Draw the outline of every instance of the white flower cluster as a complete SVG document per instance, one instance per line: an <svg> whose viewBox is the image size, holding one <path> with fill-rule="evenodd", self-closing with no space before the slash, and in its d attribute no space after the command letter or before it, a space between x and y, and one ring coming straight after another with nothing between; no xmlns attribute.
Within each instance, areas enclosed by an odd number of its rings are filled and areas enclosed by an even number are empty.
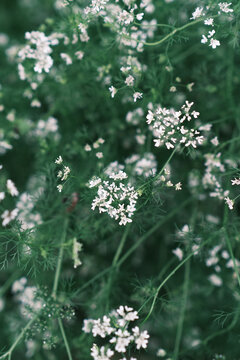
<svg viewBox="0 0 240 360"><path fill-rule="evenodd" d="M191 147L195 148L203 143L204 138L197 129L190 129L184 126L184 123L189 122L193 119L191 118L198 119L199 113L191 110L193 103L186 101L184 105L182 106L180 111L176 111L172 109L163 108L160 106L157 107L156 111L148 110L147 123L154 136L154 142L156 147L161 147L159 146L165 145L168 149L172 149L179 144L182 144L186 147L193 146Z"/></svg>
<svg viewBox="0 0 240 360"><path fill-rule="evenodd" d="M12 220L16 219L17 215L18 215L19 209L16 208L12 210L11 211L7 210L4 211L1 216L2 220L2 226L7 226ZM11 179L8 179L6 182L6 190L12 197L16 197L20 194L19 193L14 183ZM6 196L6 192L5 191L1 191L0 194L0 202L4 200ZM0 164L0 171L3 167L2 164L1 166Z"/></svg>
<svg viewBox="0 0 240 360"><path fill-rule="evenodd" d="M87 152L91 152L92 150L96 150L100 148L100 146L104 144L105 140L102 138L97 139L92 145L87 144L84 146L84 150ZM103 152L101 151L97 151L95 154L95 156L99 159L103 158Z"/></svg>
<svg viewBox="0 0 240 360"><path fill-rule="evenodd" d="M32 197L26 192L21 194L18 201L16 205L16 207L18 210L18 219L21 223L21 228L24 230L28 229L32 229L37 225L42 223L42 219L40 214L38 212L34 212L34 202L33 197Z"/></svg>
<svg viewBox="0 0 240 360"><path fill-rule="evenodd" d="M132 174L134 175L148 177L156 175L157 169L157 162L154 155L151 153L144 153L142 157L139 155L135 154L125 160L126 165L132 165L133 167Z"/></svg>
<svg viewBox="0 0 240 360"><path fill-rule="evenodd" d="M59 135L57 134L58 130L58 121L57 119L53 117L49 117L47 120L43 120L41 119L37 122L36 127L33 131L33 135L43 138L47 137L50 134ZM58 138L58 136L55 137Z"/></svg>
<svg viewBox="0 0 240 360"><path fill-rule="evenodd" d="M27 278L23 277L18 280L15 281L12 286L12 291L14 294L16 299L20 304L20 310L23 316L27 316L25 317L30 318L32 317L32 312L39 312L43 306L43 302L40 300L36 299L36 295L37 289L35 286L26 286L27 282Z"/></svg>
<svg viewBox="0 0 240 360"><path fill-rule="evenodd" d="M35 61L34 71L38 73L42 73L44 71L48 73L53 64L53 60L51 56L52 50L51 46L57 45L59 42L57 38L57 34L49 35L51 36L46 36L43 32L37 31L30 32L26 32L25 37L30 43L30 45L26 45L24 48L20 50L18 54L22 62L26 59L34 59Z"/></svg>
<svg viewBox="0 0 240 360"><path fill-rule="evenodd" d="M209 34L202 35L201 43L203 44L207 44L214 49L216 49L216 47L220 46L220 41L215 38L214 37L214 36L216 32L214 28L212 30L207 33ZM197 7L193 13L192 14L191 20L195 20L201 17L205 17L206 13L211 9L208 5L205 9L202 7ZM232 3L229 3L225 2L223 3L219 3L218 5L220 9L219 14L224 13L230 13L234 11L230 7ZM213 16L208 18L204 19L204 25L214 27L214 20Z"/></svg>
<svg viewBox="0 0 240 360"><path fill-rule="evenodd" d="M60 181L65 182L68 178L71 171L69 167L64 165L63 162L62 156L60 155L55 161L56 164L58 165L62 165L62 169L58 171L57 177L60 178ZM58 191L61 192L63 188L63 184L58 184L57 187Z"/></svg>
<svg viewBox="0 0 240 360"><path fill-rule="evenodd" d="M204 155L206 159L205 164L206 167L204 177L203 175L202 182L203 186L205 189L209 189L211 190L209 194L210 197L215 197L221 200L225 199L227 205L228 205L229 209L233 209L233 204L234 206L233 200L232 200L228 197L229 193L229 190L224 190L220 182L219 178L221 174L225 172L225 167L223 163L221 161L221 153L216 154L214 154L209 153Z"/></svg>
<svg viewBox="0 0 240 360"><path fill-rule="evenodd" d="M90 319L84 320L83 332L88 333L92 333L94 337L99 336L102 338L109 338L108 344L103 346L100 348L94 343L91 349L91 354L94 360L109 360L115 353L115 352L123 354L127 352L129 346L135 343L136 349L147 348L149 336L146 330L142 332L140 330L137 326L129 330L129 323L138 319L138 312L127 306L121 306L116 310L112 311L108 316L104 315L102 319L100 318L96 320ZM130 360L137 360L131 357ZM125 357L120 360L126 360Z"/></svg>
<svg viewBox="0 0 240 360"><path fill-rule="evenodd" d="M214 271L208 278L211 283L215 286L220 287L223 283L223 281L221 277L222 268L224 267L225 268L234 270L234 263L230 256L229 252L220 244L215 246L211 249L208 252L207 257L205 261L206 266L212 270L213 271ZM234 259L236 267L240 267L240 261L236 258Z"/></svg>
<svg viewBox="0 0 240 360"><path fill-rule="evenodd" d="M99 213L105 212L112 218L119 221L119 225L125 225L128 223L133 222L131 218L136 210L135 206L138 198L138 194L134 188L134 187L129 184L125 185L122 181L128 178L127 174L123 170L111 171L111 170L115 165L118 169L118 163L117 162L110 164L111 166L106 169L105 173L110 180L103 180L98 177L94 177L88 182L88 187L91 188L98 186L97 195L93 200L91 209L94 210L98 207Z"/></svg>

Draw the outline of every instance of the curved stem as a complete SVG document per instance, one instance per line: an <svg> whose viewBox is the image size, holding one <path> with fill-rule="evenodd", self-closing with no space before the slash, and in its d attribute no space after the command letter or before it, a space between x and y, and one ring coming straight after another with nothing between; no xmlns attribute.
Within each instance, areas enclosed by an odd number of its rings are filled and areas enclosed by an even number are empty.
<svg viewBox="0 0 240 360"><path fill-rule="evenodd" d="M56 270L55 274L53 287L52 292L52 296L55 300L59 281L59 279L61 268L63 257L63 253L64 249L63 245L65 240L67 227L68 223L68 218L65 218L64 220L62 236L61 237L59 252L58 257Z"/></svg>
<svg viewBox="0 0 240 360"><path fill-rule="evenodd" d="M189 261L186 262L185 267L185 272L183 290L183 301L180 314L178 325L175 342L174 352L173 359L176 360L178 359L178 357L180 345L182 335L184 319L185 317L187 302L189 285L190 273L190 258Z"/></svg>
<svg viewBox="0 0 240 360"><path fill-rule="evenodd" d="M154 46L162 44L164 42L173 36L177 33L186 29L198 23L203 21L203 18L201 18L186 24L180 27L176 28L175 29L160 40L155 42L149 43L151 42L144 42L144 45L150 46Z"/></svg>

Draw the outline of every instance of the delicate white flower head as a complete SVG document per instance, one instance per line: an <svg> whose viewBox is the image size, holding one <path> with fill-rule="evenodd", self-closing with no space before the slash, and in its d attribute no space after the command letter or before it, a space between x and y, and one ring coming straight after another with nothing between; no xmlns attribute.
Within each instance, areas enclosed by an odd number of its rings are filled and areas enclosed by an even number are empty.
<svg viewBox="0 0 240 360"><path fill-rule="evenodd" d="M210 46L214 49L219 46L220 46L220 43L217 39L211 38L209 46Z"/></svg>
<svg viewBox="0 0 240 360"><path fill-rule="evenodd" d="M60 154L59 156L55 161L56 164L61 164L63 161L62 157Z"/></svg>
<svg viewBox="0 0 240 360"><path fill-rule="evenodd" d="M164 349L160 348L160 350L159 348L156 355L159 357L165 357L167 353L166 352Z"/></svg>
<svg viewBox="0 0 240 360"><path fill-rule="evenodd" d="M7 182L7 184L6 185L8 190L12 197L13 196L18 196L19 194L19 193L15 185L12 180L8 179Z"/></svg>
<svg viewBox="0 0 240 360"><path fill-rule="evenodd" d="M234 185L240 185L240 178L237 179L236 177L235 179L231 180L233 186Z"/></svg>
<svg viewBox="0 0 240 360"><path fill-rule="evenodd" d="M134 84L134 80L135 80L133 76L131 75L130 75L126 78L125 83L127 86L133 86Z"/></svg>
<svg viewBox="0 0 240 360"><path fill-rule="evenodd" d="M5 210L1 216L2 220L3 218L2 225L4 228L7 225L13 220L17 217L19 210L16 208L10 211L8 210Z"/></svg>
<svg viewBox="0 0 240 360"><path fill-rule="evenodd" d="M109 90L111 94L111 97L114 98L115 94L116 96L117 90L115 87L111 86L110 88L109 86Z"/></svg>
<svg viewBox="0 0 240 360"><path fill-rule="evenodd" d="M72 59L69 55L65 53L61 53L60 55L63 60L65 61L66 65L71 65L72 63Z"/></svg>
<svg viewBox="0 0 240 360"><path fill-rule="evenodd" d="M99 336L102 338L111 337L108 341L108 346L104 345L99 349L96 344L93 344L91 351L91 355L94 360L107 360L112 357L115 353L115 351L122 354L127 352L129 350L128 347L135 343L137 349L146 348L148 343L149 335L146 331L140 332L139 328L135 327L132 329L129 328L131 322L133 322L138 319L138 315L137 311L134 311L133 308L126 306L120 306L117 310L113 310L108 316L104 315L102 319L100 318L96 320L90 319L84 321L83 330L86 334L92 332L94 337ZM137 360L131 357L130 360ZM125 357L120 360L126 360Z"/></svg>
<svg viewBox="0 0 240 360"><path fill-rule="evenodd" d="M212 140L211 138L211 142L214 146L218 146L219 145L219 141L217 137L218 136L214 137Z"/></svg>
<svg viewBox="0 0 240 360"><path fill-rule="evenodd" d="M195 148L203 143L204 139L199 130L195 129L190 129L183 124L186 122L190 122L192 118L197 119L199 115L199 112L191 110L193 103L186 101L184 105L182 106L180 111L176 111L173 109L162 108L160 105L154 112L151 110L148 111L147 120L147 124L149 125L149 129L153 132L155 146L158 147L165 145L167 149L173 149L177 144L187 147L191 146Z"/></svg>
<svg viewBox="0 0 240 360"><path fill-rule="evenodd" d="M232 3L222 2L224 3L219 3L218 6L219 6L221 11L225 13L227 13L234 12L232 11L234 10L229 7L233 4Z"/></svg>
<svg viewBox="0 0 240 360"><path fill-rule="evenodd" d="M210 275L208 279L209 279L209 280L214 286L218 286L218 287L222 285L222 283L223 283L221 278L215 274L211 274L213 275Z"/></svg>
<svg viewBox="0 0 240 360"><path fill-rule="evenodd" d="M137 92L136 91L133 95L134 103L135 101L136 103L137 99L141 99L143 97L143 93Z"/></svg>
<svg viewBox="0 0 240 360"><path fill-rule="evenodd" d="M234 201L232 200L228 197L224 198L226 203L228 206L230 210L232 210L234 206Z"/></svg>
<svg viewBox="0 0 240 360"><path fill-rule="evenodd" d="M202 7L197 7L193 13L192 12L192 17L189 19L194 20L200 17L205 15L204 10L204 8Z"/></svg>
<svg viewBox="0 0 240 360"><path fill-rule="evenodd" d="M204 24L208 26L213 26L214 24L214 19L213 18L209 18L205 20L204 19Z"/></svg>
<svg viewBox="0 0 240 360"><path fill-rule="evenodd" d="M172 251L175 256L176 254L176 256L179 260L180 262L183 258L183 252L179 247L177 248Z"/></svg>

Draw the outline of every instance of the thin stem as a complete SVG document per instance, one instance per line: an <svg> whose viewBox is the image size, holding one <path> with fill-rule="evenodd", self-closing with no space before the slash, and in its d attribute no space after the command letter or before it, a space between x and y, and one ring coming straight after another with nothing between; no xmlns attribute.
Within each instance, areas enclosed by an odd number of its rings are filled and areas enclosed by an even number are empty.
<svg viewBox="0 0 240 360"><path fill-rule="evenodd" d="M38 315L35 315L26 325L22 330L21 332L16 339L10 348L6 353L1 356L0 355L0 359L4 359L4 358L8 357L9 360L11 359L11 357L12 353L25 334L28 329L29 329L36 319L37 319Z"/></svg>
<svg viewBox="0 0 240 360"><path fill-rule="evenodd" d="M144 42L144 45L150 46L154 46L162 44L164 42L173 36L177 33L186 29L198 23L203 21L203 18L196 20L186 24L180 27L176 28L175 29L160 40L155 42L149 43L151 42Z"/></svg>
<svg viewBox="0 0 240 360"><path fill-rule="evenodd" d="M213 238L211 236L211 238L202 243L197 250L196 250L191 253L175 267L172 271L161 283L157 289L153 298L153 299L149 312L143 321L142 324L146 322L152 313L155 306L156 301L159 293L162 288L165 284L190 258L195 254ZM150 298L149 299L150 301Z"/></svg>
<svg viewBox="0 0 240 360"><path fill-rule="evenodd" d="M65 332L62 321L59 317L58 321L61 332L64 342L68 356L69 360L72 360L73 359L71 353L71 352L67 338Z"/></svg>
<svg viewBox="0 0 240 360"><path fill-rule="evenodd" d="M111 267L112 271L110 273L107 284L107 288L106 292L107 298L106 305L106 309L110 308L109 307L110 293L112 285L113 277L117 268L118 268L117 263L122 251L127 238L128 233L130 228L130 225L126 226L126 227L121 239L118 247L112 262L112 266Z"/></svg>
<svg viewBox="0 0 240 360"><path fill-rule="evenodd" d="M53 288L52 293L52 297L56 299L56 295L59 281L59 279L61 268L63 257L63 253L64 249L63 245L65 240L67 227L68 223L68 218L65 218L64 221L62 234L60 244L59 252L57 261L57 265L55 274Z"/></svg>
<svg viewBox="0 0 240 360"><path fill-rule="evenodd" d="M138 240L117 262L115 266L121 266L134 251L150 236L160 227L164 224L180 211L194 199L190 198L186 200L181 204L181 205L172 211L159 222L156 224L148 231L141 237ZM97 280L112 270L113 266L110 266L99 273L87 282L79 289L75 292L75 296L76 296L85 289Z"/></svg>
<svg viewBox="0 0 240 360"><path fill-rule="evenodd" d="M179 349L182 336L184 320L186 311L187 302L189 285L190 273L190 258L189 261L186 262L185 267L185 272L183 290L183 301L180 314L178 325L175 342L174 352L173 359L176 360L178 359Z"/></svg>
<svg viewBox="0 0 240 360"><path fill-rule="evenodd" d="M161 220L157 223L148 231L142 236L138 239L138 240L120 259L117 264L119 266L139 247L143 242L157 230L167 221L179 212L183 208L193 200L194 199L190 198L186 200L181 204L181 205L173 210Z"/></svg>

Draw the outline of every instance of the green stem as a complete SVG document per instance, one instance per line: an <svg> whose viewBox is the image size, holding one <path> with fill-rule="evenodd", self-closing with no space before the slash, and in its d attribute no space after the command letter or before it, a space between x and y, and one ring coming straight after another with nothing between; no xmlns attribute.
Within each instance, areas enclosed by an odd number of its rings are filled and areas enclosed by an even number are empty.
<svg viewBox="0 0 240 360"><path fill-rule="evenodd" d="M190 258L189 261L186 262L185 267L185 272L183 290L183 301L180 314L176 336L175 343L173 359L176 360L178 359L180 344L182 336L184 320L186 311L187 302L189 285L190 273Z"/></svg>
<svg viewBox="0 0 240 360"><path fill-rule="evenodd" d="M139 247L143 242L157 230L166 222L175 215L194 199L190 198L186 200L180 205L180 206L176 208L167 215L160 221L157 223L148 231L141 237L138 240L120 259L117 264L119 266Z"/></svg>
<svg viewBox="0 0 240 360"><path fill-rule="evenodd" d="M111 267L112 271L111 271L108 279L107 286L106 294L107 294L106 308L108 311L109 307L110 294L113 278L114 274L117 269L118 268L117 263L122 251L127 238L130 227L131 226L127 225L121 239L118 247L112 262L112 266Z"/></svg>
<svg viewBox="0 0 240 360"><path fill-rule="evenodd" d="M198 23L203 21L203 18L201 18L186 24L180 27L176 28L175 29L160 40L155 42L150 43L148 42L144 42L144 45L150 46L154 46L162 44L164 42L173 36L177 33L186 29L189 27L193 26Z"/></svg>
<svg viewBox="0 0 240 360"><path fill-rule="evenodd" d="M157 289L153 298L153 299L149 312L143 321L142 324L146 322L152 313L155 306L156 301L159 293L162 288L165 284L189 259L212 239L212 236L211 238L202 243L197 250L191 253L175 267L172 271L161 283Z"/></svg>
<svg viewBox="0 0 240 360"><path fill-rule="evenodd" d="M140 245L160 227L164 224L180 211L194 199L190 198L186 200L181 204L181 205L172 211L160 221L155 225L141 237L138 240L117 262L115 266L120 267L127 259ZM110 266L99 273L87 282L79 289L75 292L75 296L76 296L85 289L92 284L97 280L112 270L113 266Z"/></svg>
<svg viewBox="0 0 240 360"><path fill-rule="evenodd" d="M58 321L61 332L64 342L68 356L69 360L72 360L72 357L69 345L65 332L62 321L59 317Z"/></svg>
<svg viewBox="0 0 240 360"><path fill-rule="evenodd" d="M65 218L64 221L62 234L60 242L59 255L58 253L57 265L54 280L53 288L52 292L52 296L55 300L59 281L59 279L61 268L63 257L64 248L63 246L66 236L67 227L68 223L68 218Z"/></svg>
<svg viewBox="0 0 240 360"><path fill-rule="evenodd" d="M26 325L22 330L21 332L16 339L10 348L6 353L1 356L0 355L0 359L4 359L4 358L8 357L9 360L11 359L11 357L12 353L25 334L28 329L29 329L36 319L37 319L38 315L35 315Z"/></svg>

